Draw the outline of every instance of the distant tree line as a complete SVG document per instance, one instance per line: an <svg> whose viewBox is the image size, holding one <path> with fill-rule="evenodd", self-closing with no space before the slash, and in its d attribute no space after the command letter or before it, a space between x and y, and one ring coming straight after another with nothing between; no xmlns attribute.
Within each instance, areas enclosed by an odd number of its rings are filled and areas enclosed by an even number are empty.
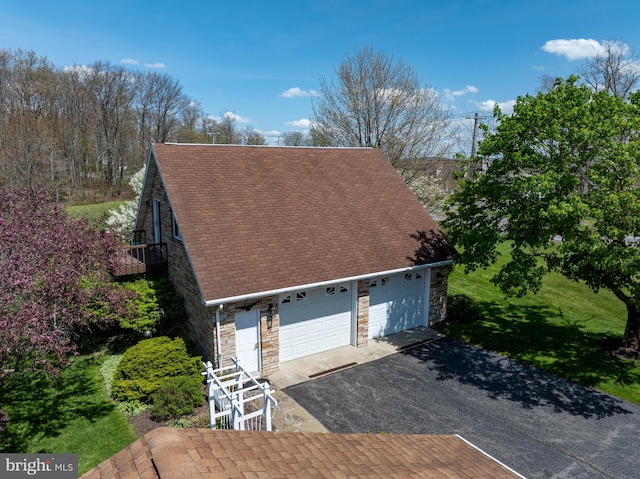
<svg viewBox="0 0 640 479"><path fill-rule="evenodd" d="M264 144L265 138L250 127L240 131L233 116L226 114L217 120L205 114L199 102L189 97L179 82L167 74L154 71L142 72L99 61L87 66L57 67L44 57L38 56L32 51L14 50L0 50L0 185L12 188L44 186L78 201L95 200L97 196L118 196L126 187L128 177L143 165L150 142L178 142Z"/></svg>

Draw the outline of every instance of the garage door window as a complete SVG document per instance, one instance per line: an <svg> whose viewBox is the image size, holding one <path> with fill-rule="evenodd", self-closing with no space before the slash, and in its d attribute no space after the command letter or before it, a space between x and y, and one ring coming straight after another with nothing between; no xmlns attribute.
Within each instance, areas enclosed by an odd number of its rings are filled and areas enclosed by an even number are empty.
<svg viewBox="0 0 640 479"><path fill-rule="evenodd" d="M383 286L384 286L388 285L390 280L389 276L385 276L380 278L374 279L370 281L370 288L377 287L378 285Z"/></svg>
<svg viewBox="0 0 640 479"><path fill-rule="evenodd" d="M325 288L325 295L328 296L334 296L340 294L344 294L349 293L349 289L348 287L343 285L338 285L340 286L330 286Z"/></svg>
<svg viewBox="0 0 640 479"><path fill-rule="evenodd" d="M306 300L307 298L307 292L305 291L300 291L293 294L289 294L281 298L280 303L281 304L289 304L293 302L301 302Z"/></svg>

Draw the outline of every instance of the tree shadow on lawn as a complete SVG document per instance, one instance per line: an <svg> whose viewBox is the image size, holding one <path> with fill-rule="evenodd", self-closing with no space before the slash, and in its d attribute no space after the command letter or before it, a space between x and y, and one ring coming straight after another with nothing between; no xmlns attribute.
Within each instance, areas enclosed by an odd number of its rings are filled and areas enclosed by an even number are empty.
<svg viewBox="0 0 640 479"><path fill-rule="evenodd" d="M28 450L30 441L37 438L58 436L72 422L79 419L85 419L92 423L113 411L114 407L111 403L106 402L98 390L102 385L85 372L91 366L93 359L85 357L75 359L71 367L61 370L61 378L54 379L43 373L35 373L31 372L17 373L6 378L0 392L0 409L6 410L9 414L8 426L4 434L0 434L0 452L24 452Z"/></svg>
<svg viewBox="0 0 640 479"><path fill-rule="evenodd" d="M545 307L508 305L508 309L489 302L476 302L481 321L463 325L453 324L442 328L486 349L480 349L452 339L439 340L425 347L411 349L405 352L432 364L432 369L438 371L438 380L454 380L486 390L492 398L516 401L526 408L541 406L551 407L557 412L564 412L589 418L598 418L629 412L621 400L585 386L594 386L603 381L631 384L640 382L640 375L633 364L605 353L599 346L601 336L584 330L578 322L565 321L560 311ZM545 372L529 365L494 354L489 351L502 351L510 356L543 368ZM570 382L558 376L569 378Z"/></svg>

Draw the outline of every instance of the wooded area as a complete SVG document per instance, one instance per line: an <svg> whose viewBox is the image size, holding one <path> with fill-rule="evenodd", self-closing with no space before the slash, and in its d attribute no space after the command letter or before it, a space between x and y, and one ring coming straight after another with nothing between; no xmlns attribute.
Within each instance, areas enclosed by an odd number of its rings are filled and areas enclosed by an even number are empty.
<svg viewBox="0 0 640 479"><path fill-rule="evenodd" d="M120 195L128 177L143 166L150 143L171 141L192 142L209 142L218 123L203 112L199 103L186 95L178 81L166 74L153 71L141 72L99 61L89 66L57 67L44 57L39 57L32 51L0 50L0 185L12 188L23 186L44 186L55 190L59 197L77 202L94 201Z"/></svg>

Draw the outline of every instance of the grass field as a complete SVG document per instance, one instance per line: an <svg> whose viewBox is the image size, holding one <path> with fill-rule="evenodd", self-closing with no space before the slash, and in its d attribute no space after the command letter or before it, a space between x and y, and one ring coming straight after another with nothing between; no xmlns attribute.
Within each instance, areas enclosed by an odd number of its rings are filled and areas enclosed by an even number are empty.
<svg viewBox="0 0 640 479"><path fill-rule="evenodd" d="M80 218L86 216L90 219L100 219L108 210L116 209L126 201L112 201L111 202L96 204L67 206L66 210L69 215L76 218Z"/></svg>
<svg viewBox="0 0 640 479"><path fill-rule="evenodd" d="M7 430L0 438L0 452L38 453L43 452L68 453L78 454L80 475L116 453L137 439L127 419L117 410L104 391L99 371L102 358L93 356L80 356L72 359L72 365L62 371L60 381L55 381L42 374L27 373L15 374L6 379L0 391L0 408L8 412L10 419Z"/></svg>
<svg viewBox="0 0 640 479"><path fill-rule="evenodd" d="M524 361L547 371L633 402L640 404L640 362L619 359L604 352L600 345L601 340L613 337L618 338L622 337L626 320L626 307L608 291L594 292L582 284L570 281L559 275L548 275L540 292L520 298L507 298L488 280L498 270L497 266L465 275L461 267L455 268L450 277L449 292L453 303L463 301L470 315L475 315L480 319L470 323L445 323L439 327L443 332L490 350Z"/></svg>

